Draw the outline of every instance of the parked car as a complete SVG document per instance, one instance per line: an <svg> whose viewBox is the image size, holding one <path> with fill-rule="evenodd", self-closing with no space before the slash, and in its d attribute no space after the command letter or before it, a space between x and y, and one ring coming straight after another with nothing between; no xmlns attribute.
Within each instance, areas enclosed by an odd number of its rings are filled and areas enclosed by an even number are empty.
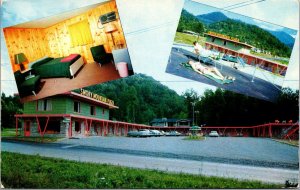
<svg viewBox="0 0 300 190"><path fill-rule="evenodd" d="M209 134L210 137L219 137L219 135L217 131L211 131Z"/></svg>
<svg viewBox="0 0 300 190"><path fill-rule="evenodd" d="M166 135L166 131L165 133L162 129L160 132L162 136L165 136Z"/></svg>
<svg viewBox="0 0 300 190"><path fill-rule="evenodd" d="M222 60L228 61L236 63L238 63L238 60L236 56L228 55L229 54L224 54L222 58Z"/></svg>
<svg viewBox="0 0 300 190"><path fill-rule="evenodd" d="M150 130L151 136L157 137L162 136L162 133L160 131L156 130Z"/></svg>
<svg viewBox="0 0 300 190"><path fill-rule="evenodd" d="M178 136L182 135L182 134L176 131L169 131L171 132L167 132L166 135L167 136Z"/></svg>
<svg viewBox="0 0 300 190"><path fill-rule="evenodd" d="M137 131L136 130L132 131L129 131L127 134L127 136L132 137L150 137L151 135L151 134L150 130L146 129L141 129Z"/></svg>

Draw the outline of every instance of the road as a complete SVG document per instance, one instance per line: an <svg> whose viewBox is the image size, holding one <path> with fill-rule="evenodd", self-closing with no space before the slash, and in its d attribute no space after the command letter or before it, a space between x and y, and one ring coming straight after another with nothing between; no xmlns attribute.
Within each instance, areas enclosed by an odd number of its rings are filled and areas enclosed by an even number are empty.
<svg viewBox="0 0 300 190"><path fill-rule="evenodd" d="M1 145L2 151L8 151L34 155L38 154L42 156L60 158L85 162L105 163L110 164L138 168L142 168L162 170L172 172L181 172L195 174L201 174L205 175L227 177L240 179L257 180L264 182L280 183L284 184L285 180L289 180L292 182L296 182L298 178L298 169L273 167L263 167L255 165L251 165L231 164L219 162L212 162L204 159L200 161L195 159L188 159L185 157L170 157L166 154L159 152L155 155L144 154L144 152L150 152L149 150L145 150L145 147L141 150L136 149L129 151L123 147L113 147L109 148L110 144L106 142L112 142L119 138L119 143L126 141L126 138L114 137L96 138L91 138L79 139L76 143L75 140L66 140L58 143L44 144L12 142L2 142ZM97 141L104 146L91 146L88 144ZM148 138L156 141L161 138ZM131 138L127 138L127 143L133 139ZM142 142L144 139L134 139ZM90 143L83 143L86 139ZM279 143L277 145L285 145ZM143 143L140 143L143 147ZM176 141L177 139L172 140Z"/></svg>

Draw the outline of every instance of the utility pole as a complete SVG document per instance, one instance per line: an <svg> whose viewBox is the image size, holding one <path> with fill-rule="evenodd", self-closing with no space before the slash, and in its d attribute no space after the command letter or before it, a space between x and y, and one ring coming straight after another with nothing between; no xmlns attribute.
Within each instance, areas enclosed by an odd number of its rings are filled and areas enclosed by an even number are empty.
<svg viewBox="0 0 300 190"><path fill-rule="evenodd" d="M198 126L197 123L197 116L199 113L199 111L197 109L195 112L196 115L195 120L196 125Z"/></svg>
<svg viewBox="0 0 300 190"><path fill-rule="evenodd" d="M196 103L195 102L191 102L191 104L193 108L193 127L194 125L194 108Z"/></svg>

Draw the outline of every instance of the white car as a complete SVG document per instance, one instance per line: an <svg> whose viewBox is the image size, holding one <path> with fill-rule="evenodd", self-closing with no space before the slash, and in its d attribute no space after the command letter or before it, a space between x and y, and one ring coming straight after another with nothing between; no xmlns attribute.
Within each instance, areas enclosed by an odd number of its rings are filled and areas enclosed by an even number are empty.
<svg viewBox="0 0 300 190"><path fill-rule="evenodd" d="M162 136L162 133L160 131L156 130L150 130L151 136L157 137Z"/></svg>
<svg viewBox="0 0 300 190"><path fill-rule="evenodd" d="M219 137L219 135L217 131L211 131L209 134L210 137Z"/></svg>

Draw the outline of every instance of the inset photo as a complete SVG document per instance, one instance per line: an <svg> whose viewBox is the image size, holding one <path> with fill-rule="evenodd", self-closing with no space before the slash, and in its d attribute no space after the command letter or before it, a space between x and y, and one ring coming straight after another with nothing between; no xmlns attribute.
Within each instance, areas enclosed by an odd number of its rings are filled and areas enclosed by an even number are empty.
<svg viewBox="0 0 300 190"><path fill-rule="evenodd" d="M275 101L281 91L294 44L297 31L292 29L262 21L228 11L191 1L186 1L183 8L177 30L166 71L168 73L222 88L228 90L269 101Z"/></svg>
<svg viewBox="0 0 300 190"><path fill-rule="evenodd" d="M134 74L121 23L118 12L117 6L115 1L107 1L109 2L95 4L52 16L4 28L3 29L6 44L20 97L22 102L31 101L66 92L76 89L101 83L129 76Z"/></svg>

